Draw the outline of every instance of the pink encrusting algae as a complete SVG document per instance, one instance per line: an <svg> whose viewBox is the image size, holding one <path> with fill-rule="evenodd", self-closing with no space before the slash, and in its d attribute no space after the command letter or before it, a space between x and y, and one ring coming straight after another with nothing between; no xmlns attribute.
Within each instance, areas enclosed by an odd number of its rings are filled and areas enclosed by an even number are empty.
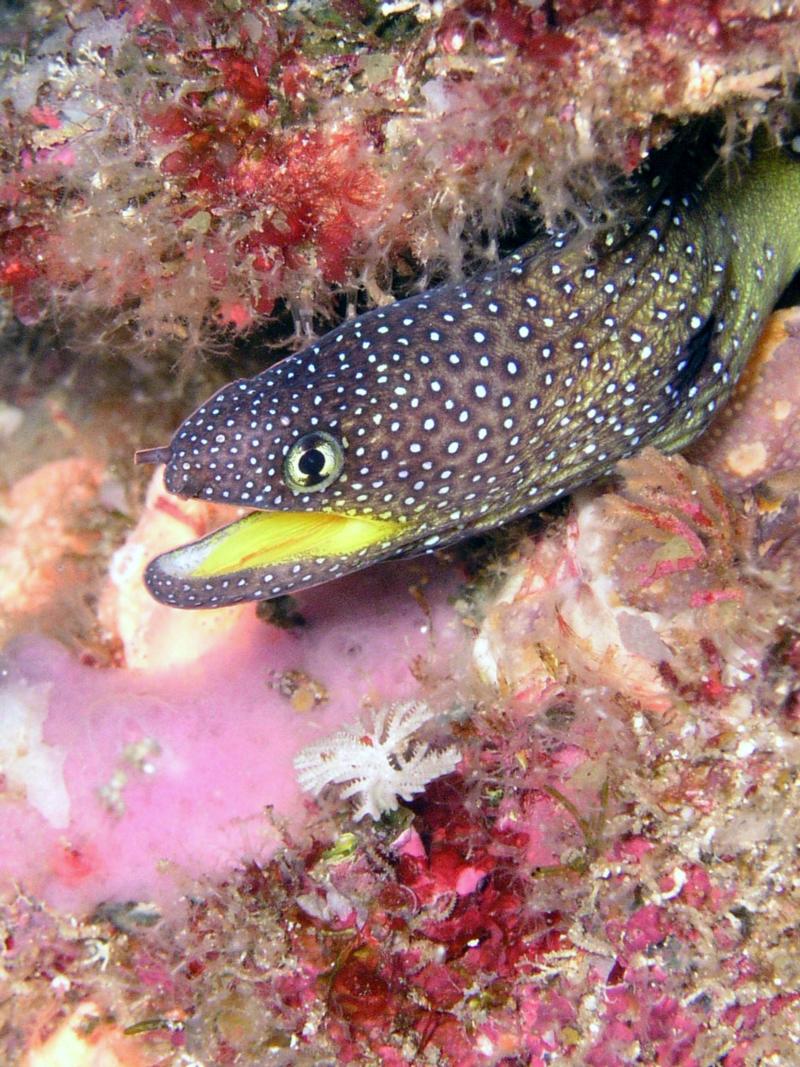
<svg viewBox="0 0 800 1067"><path fill-rule="evenodd" d="M796 471L800 464L800 443L795 428L800 410L800 331L796 309L787 309L775 313L748 365L745 375L731 401L708 432L689 452L692 457L715 470L724 486L732 490L751 488L766 478Z"/></svg>
<svg viewBox="0 0 800 1067"><path fill-rule="evenodd" d="M548 222L572 210L593 220L613 202L615 185L685 117L723 108L733 130L786 120L785 82L799 68L800 11L795 3L458 0L317 5L175 0L83 4L68 12L46 1L2 25L0 282L19 321L62 324L91 365L9 331L3 340L0 723L0 962L13 996L0 998L0 1059L29 1067L358 1064L460 1067L792 1064L800 1057L797 857L800 671L797 309L776 314L731 405L685 460L648 451L621 464L613 478L485 546L369 571L278 603L185 614L152 602L139 580L145 560L230 518L230 509L175 498L131 473L130 452L166 435L230 370L193 358L259 326L270 345L291 331L305 337L364 291L372 304L495 252L500 230L530 198Z"/></svg>

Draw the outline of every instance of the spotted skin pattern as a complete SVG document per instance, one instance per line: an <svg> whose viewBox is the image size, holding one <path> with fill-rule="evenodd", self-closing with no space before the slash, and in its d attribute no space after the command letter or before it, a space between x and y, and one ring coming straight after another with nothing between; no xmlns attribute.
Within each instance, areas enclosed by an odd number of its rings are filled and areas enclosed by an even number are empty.
<svg viewBox="0 0 800 1067"><path fill-rule="evenodd" d="M147 568L146 581L155 598L178 607L206 607L271 597L314 585L387 558L431 551L534 510L611 470L617 461L650 443L670 452L682 448L702 431L732 388L774 302L800 264L800 165L790 148L761 147L735 175L720 168L698 188L675 195L662 177L646 176L648 206L639 216L593 236L551 231L466 284L449 284L357 318L253 378L231 382L182 424L166 451L165 485L172 493L273 511L312 511L392 520L391 535L348 554L326 554L216 575L193 576L183 548L156 558ZM292 491L283 479L287 450L311 431L326 431L342 446L342 472L321 492Z"/></svg>

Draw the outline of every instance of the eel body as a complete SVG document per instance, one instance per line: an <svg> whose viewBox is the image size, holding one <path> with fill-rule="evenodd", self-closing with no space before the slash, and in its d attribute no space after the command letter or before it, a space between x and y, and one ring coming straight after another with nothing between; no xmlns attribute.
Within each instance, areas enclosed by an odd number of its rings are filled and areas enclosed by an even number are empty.
<svg viewBox="0 0 800 1067"><path fill-rule="evenodd" d="M145 581L157 600L187 609L269 598L315 585L385 559L431 551L535 510L609 471L617 461L649 443L669 452L683 448L704 429L735 383L768 313L800 264L800 138L780 147L763 139L743 163L681 187L645 169L639 180L641 210L599 233L549 232L466 284L448 284L354 319L252 379L232 381L188 417L167 446L138 453L139 462L166 461L165 485L172 493L257 509L193 544L159 555L146 568Z"/></svg>

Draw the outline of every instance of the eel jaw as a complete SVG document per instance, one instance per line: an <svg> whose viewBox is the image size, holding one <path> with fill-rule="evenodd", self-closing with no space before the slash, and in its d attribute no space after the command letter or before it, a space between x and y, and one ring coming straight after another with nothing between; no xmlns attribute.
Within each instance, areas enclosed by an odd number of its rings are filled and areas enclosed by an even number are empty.
<svg viewBox="0 0 800 1067"><path fill-rule="evenodd" d="M269 599L298 589L309 588L391 556L411 538L408 525L397 521L319 512L254 511L243 518L217 530L197 541L159 555L148 564L144 577L147 587L156 600L175 607L188 608L218 607L249 600Z"/></svg>

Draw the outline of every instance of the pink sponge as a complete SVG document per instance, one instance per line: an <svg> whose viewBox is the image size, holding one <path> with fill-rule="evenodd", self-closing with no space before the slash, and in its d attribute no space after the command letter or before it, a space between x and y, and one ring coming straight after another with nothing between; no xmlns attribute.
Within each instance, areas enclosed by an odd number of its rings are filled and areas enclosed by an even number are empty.
<svg viewBox="0 0 800 1067"><path fill-rule="evenodd" d="M8 682L0 687L0 704L14 704L18 726L15 752L2 752L4 805L0 865L8 882L15 881L59 907L91 907L103 899L152 899L167 904L192 877L223 871L243 857L266 856L279 840L279 827L298 819L304 808L291 761L299 749L358 717L362 706L415 695L419 656L430 660L434 650L453 652L457 626L446 602L449 578L430 589L430 618L408 590L424 574L419 563L376 570L309 594L302 605L307 625L288 631L260 622L249 608L219 643L194 663L159 671L95 669L80 665L56 643L32 637L18 641L10 653Z"/></svg>

